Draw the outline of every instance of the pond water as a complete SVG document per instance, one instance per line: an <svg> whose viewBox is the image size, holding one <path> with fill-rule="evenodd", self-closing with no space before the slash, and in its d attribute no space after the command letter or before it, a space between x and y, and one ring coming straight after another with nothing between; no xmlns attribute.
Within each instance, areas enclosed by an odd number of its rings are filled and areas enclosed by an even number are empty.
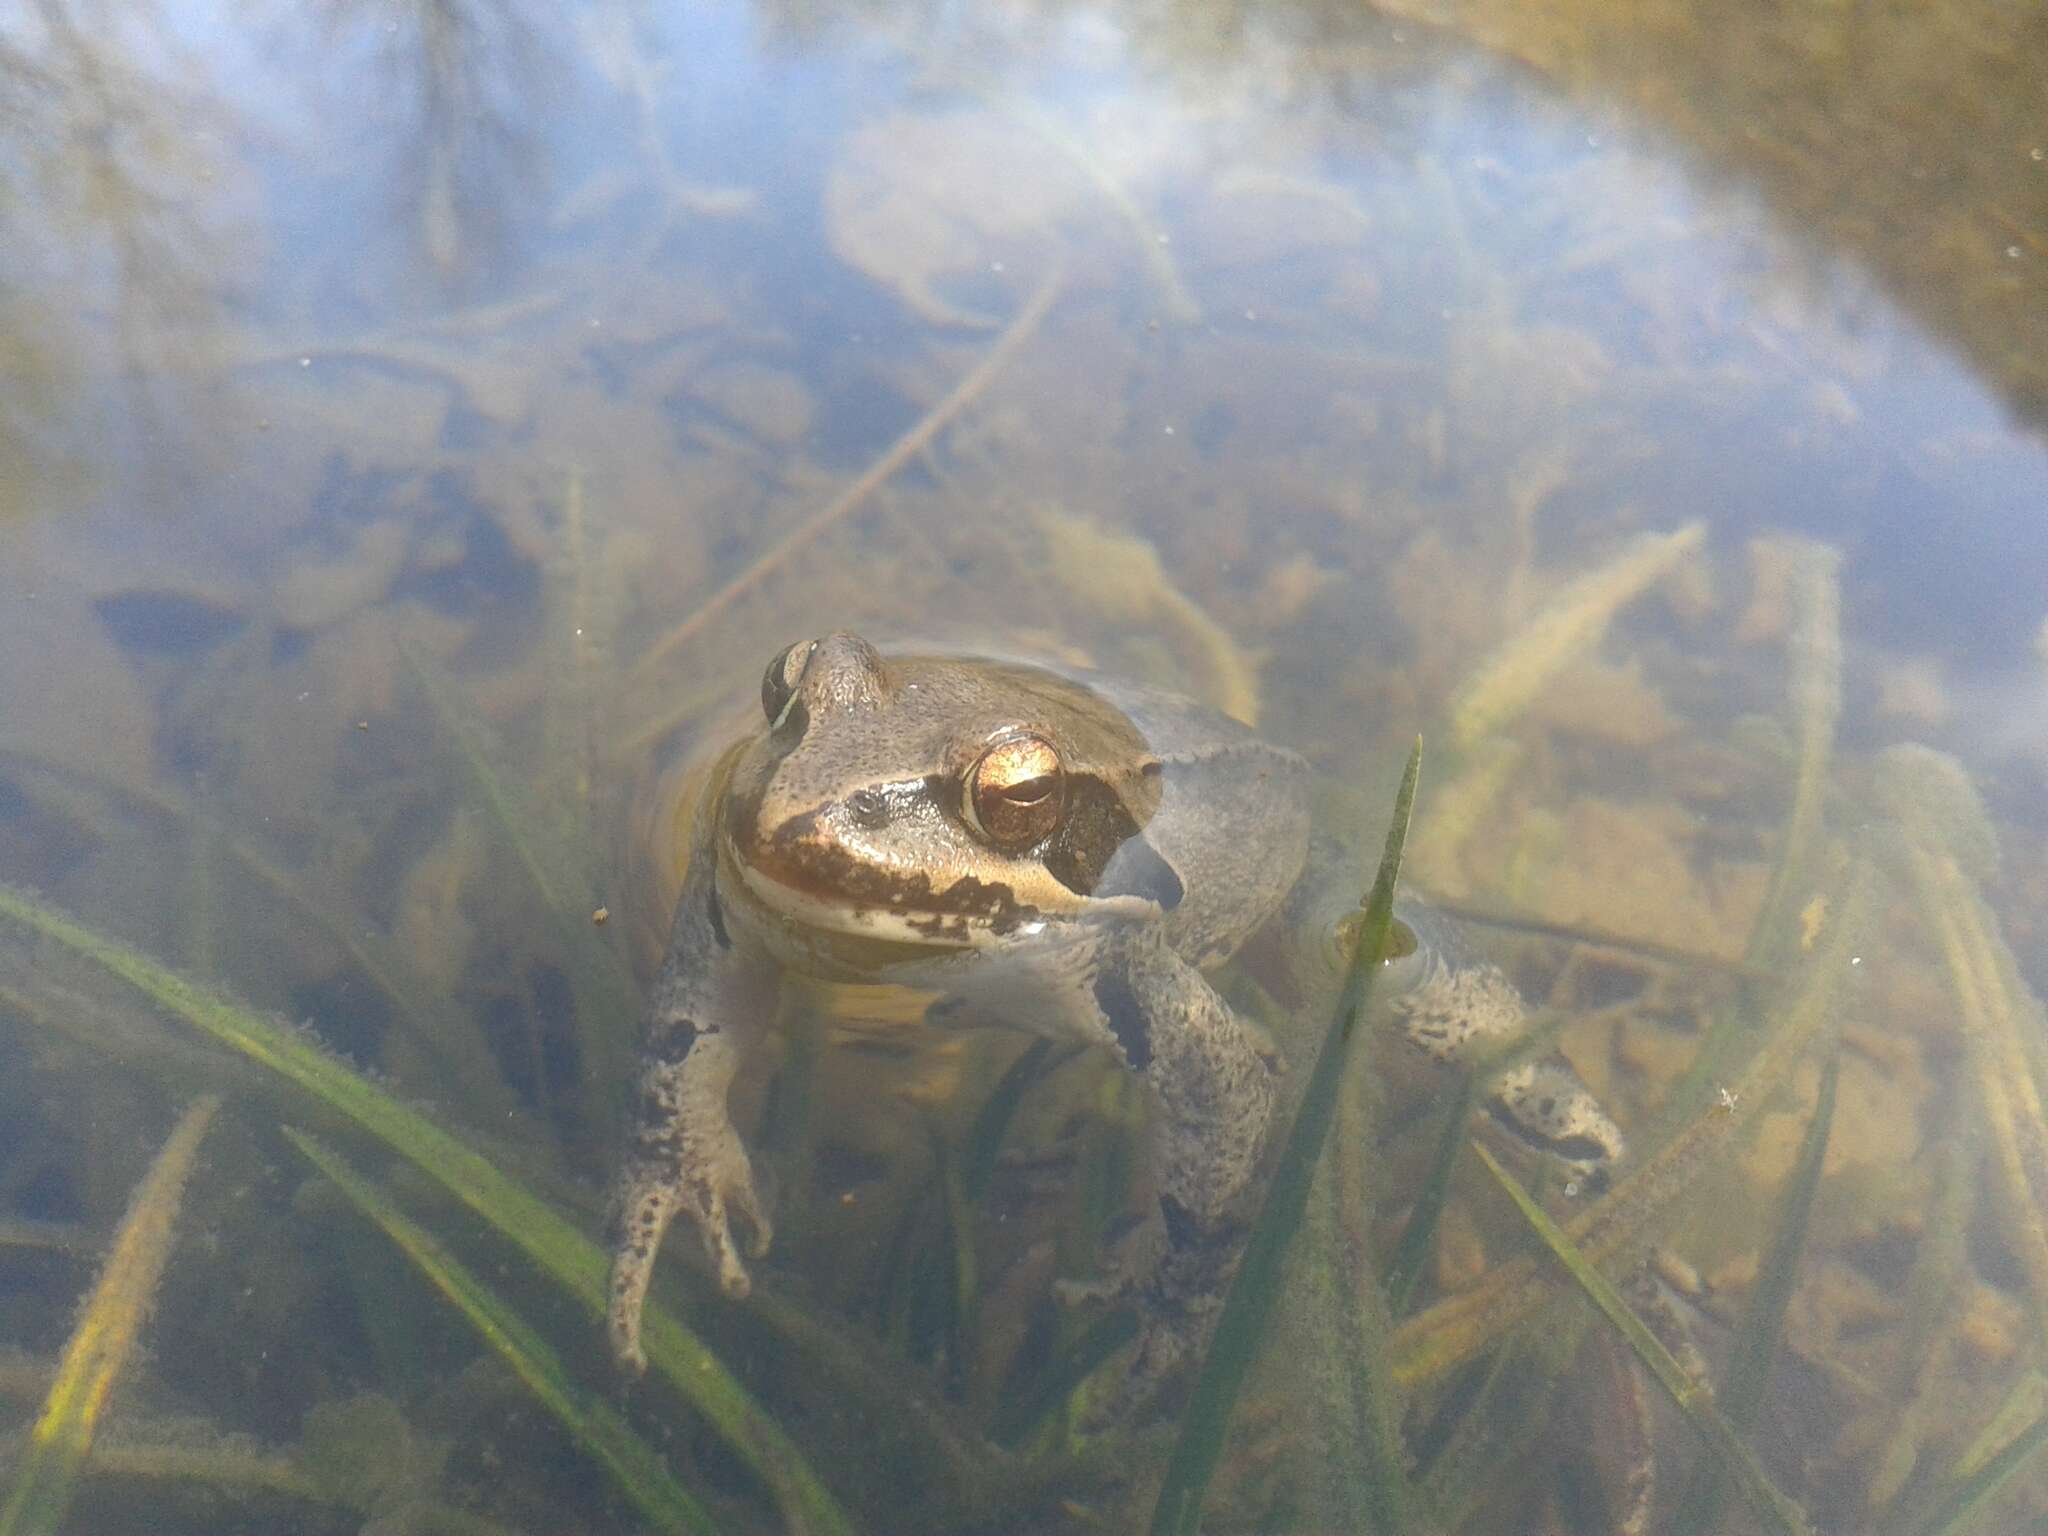
<svg viewBox="0 0 2048 1536"><path fill-rule="evenodd" d="M776 1191L777 1236L746 1302L726 1301L685 1233L667 1247L654 1371L622 1384L596 1317L605 1204L648 984L676 888L683 768L751 717L768 658L830 629L1092 666L1202 699L1308 758L1317 828L1362 893L1415 735L1426 755L1404 880L1462 918L1630 1139L1605 1188L1514 1147L1386 1030L1356 1042L1325 1163L1202 1505L1210 1531L2025 1530L2047 1517L2048 1311L2048 150L2041 18L1979 3L1924 17L1405 1L1388 9L339 1L312 8L34 0L0 19L0 1530L81 1529L1111 1531L1147 1528L1193 1372L1148 1413L1116 1417L1118 1312L1070 1297L1144 1203L1145 1095L1100 1052L1046 1051L1002 1028L930 1029L902 991L794 986L733 1100ZM1214 979L1303 1078L1333 1004L1318 933L1267 935ZM1666 1384L1587 1302L1465 1141L1468 1131L1566 1227L1670 1353Z"/></svg>

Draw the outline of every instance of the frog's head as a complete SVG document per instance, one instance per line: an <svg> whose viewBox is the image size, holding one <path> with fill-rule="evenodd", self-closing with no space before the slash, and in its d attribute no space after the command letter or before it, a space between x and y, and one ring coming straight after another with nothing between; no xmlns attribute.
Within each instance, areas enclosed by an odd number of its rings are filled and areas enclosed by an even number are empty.
<svg viewBox="0 0 2048 1536"><path fill-rule="evenodd" d="M860 637L843 632L789 646L770 662L761 684L765 728L735 758L722 805L722 856L759 902L810 929L930 947L985 947L1021 939L1076 919L1145 920L1180 902L1181 881L1143 836L1161 793L1161 762L1125 715L1081 683L1026 665L939 655L884 656Z"/></svg>

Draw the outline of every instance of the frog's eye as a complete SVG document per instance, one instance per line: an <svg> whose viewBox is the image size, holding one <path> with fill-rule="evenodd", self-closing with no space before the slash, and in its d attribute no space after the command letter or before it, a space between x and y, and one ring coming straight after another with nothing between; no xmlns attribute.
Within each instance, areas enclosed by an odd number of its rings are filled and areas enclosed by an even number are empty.
<svg viewBox="0 0 2048 1536"><path fill-rule="evenodd" d="M994 847L1015 852L1044 840L1058 826L1067 796L1064 775L1056 748L1042 737L1026 734L1001 739L987 748L968 773L962 811L971 829Z"/></svg>
<svg viewBox="0 0 2048 1536"><path fill-rule="evenodd" d="M778 653L768 665L762 679L761 696L764 714L771 725L779 722L793 695L815 646L815 640L795 642Z"/></svg>

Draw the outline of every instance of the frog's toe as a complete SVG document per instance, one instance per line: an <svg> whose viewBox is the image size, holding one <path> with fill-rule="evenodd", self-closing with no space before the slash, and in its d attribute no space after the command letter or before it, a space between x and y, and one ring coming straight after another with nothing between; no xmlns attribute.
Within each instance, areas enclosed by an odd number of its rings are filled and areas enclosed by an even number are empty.
<svg viewBox="0 0 2048 1536"><path fill-rule="evenodd" d="M641 1341L642 1314L661 1240L679 1205L679 1192L673 1183L642 1170L626 1175L615 1200L611 1226L611 1261L608 1286L607 1333L612 1355L621 1370L634 1377L644 1372L647 1364Z"/></svg>
<svg viewBox="0 0 2048 1536"><path fill-rule="evenodd" d="M737 1301L751 1294L751 1280L734 1227L736 1217L746 1230L745 1257L757 1260L765 1256L772 1242L773 1226L744 1151L734 1146L727 1155L708 1160L708 1165L691 1176L690 1200L708 1254L718 1274L723 1294Z"/></svg>
<svg viewBox="0 0 2048 1536"><path fill-rule="evenodd" d="M1492 1089L1491 1106L1497 1118L1522 1140L1559 1157L1585 1175L1605 1176L1626 1151L1624 1136L1592 1093L1561 1058L1521 1064L1503 1075Z"/></svg>
<svg viewBox="0 0 2048 1536"><path fill-rule="evenodd" d="M734 1211L744 1222L748 1230L745 1251L749 1259L760 1260L769 1252L773 1240L775 1193L773 1182L764 1175L755 1175L750 1165L746 1175L727 1190L727 1197Z"/></svg>
<svg viewBox="0 0 2048 1536"><path fill-rule="evenodd" d="M751 1277L739 1254L721 1210L717 1232L706 1230L707 1247L718 1270L721 1290L730 1300L743 1300L751 1293Z"/></svg>

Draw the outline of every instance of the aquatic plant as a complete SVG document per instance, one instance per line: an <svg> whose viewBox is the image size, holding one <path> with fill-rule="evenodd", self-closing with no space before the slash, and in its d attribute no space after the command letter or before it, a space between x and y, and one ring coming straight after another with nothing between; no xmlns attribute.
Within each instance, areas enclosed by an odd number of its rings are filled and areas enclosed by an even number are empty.
<svg viewBox="0 0 2048 1536"><path fill-rule="evenodd" d="M1621 1173L1612 1189L1561 1228L1592 1263L1624 1270L1645 1256L1691 1184L1736 1142L1736 1138L1815 1041L1838 1024L1873 899L1871 870L1861 861L1844 872L1832 904L1833 916L1822 944L1788 983L1767 1027L1752 1032L1752 1055L1723 1081L1724 1092ZM1447 1297L1398 1325L1390 1344L1395 1381L1410 1387L1437 1378L1469 1359L1541 1308L1551 1293L1550 1280L1531 1259L1515 1259L1495 1267L1475 1286Z"/></svg>
<svg viewBox="0 0 2048 1536"><path fill-rule="evenodd" d="M1695 521L1668 534L1644 536L1611 561L1564 586L1547 605L1472 673L1451 699L1447 715L1451 747L1460 754L1472 748L1521 711L1554 677L1596 645L1619 610L1664 576L1705 541L1705 525Z"/></svg>
<svg viewBox="0 0 2048 1536"><path fill-rule="evenodd" d="M92 1448L109 1397L128 1364L173 1245L184 1188L195 1166L199 1147L221 1103L218 1097L205 1097L186 1110L134 1194L102 1272L66 1348L42 1412L33 1427L0 1515L0 1536L44 1536L62 1525L78 1475Z"/></svg>
<svg viewBox="0 0 2048 1536"><path fill-rule="evenodd" d="M1778 540L1788 564L1787 582L1790 611L1788 696L1797 744L1797 766L1791 807L1769 890L1754 922L1746 959L1767 966L1786 964L1798 951L1797 911L1811 898L1836 728L1841 709L1840 554L1834 547L1807 540Z"/></svg>
<svg viewBox="0 0 2048 1536"><path fill-rule="evenodd" d="M405 1216L382 1192L314 1138L287 1127L285 1135L358 1209L394 1243L512 1369L522 1383L612 1477L634 1508L655 1529L684 1536L712 1536L720 1529L711 1514L671 1476L663 1460L611 1405L579 1389L543 1337L428 1233Z"/></svg>
<svg viewBox="0 0 2048 1536"><path fill-rule="evenodd" d="M1954 759L1925 747L1904 744L1887 749L1878 762L1877 794L1897 819L1904 839L1903 859L1925 922L1936 941L1957 1004L1957 1018L1991 1146L2012 1240L2028 1282L2038 1326L2048 1327L2048 1118L2044 1111L2042 1058L2048 1019L2020 976L2018 966L1976 882L1995 868L1997 850L1987 815L1966 772Z"/></svg>
<svg viewBox="0 0 2048 1536"><path fill-rule="evenodd" d="M1419 777L1422 743L1417 739L1404 771L1379 867L1367 899L1337 1008L1309 1072L1308 1082L1230 1288L1159 1490L1149 1526L1154 1536L1198 1531L1203 1494L1216 1469L1233 1409L1279 1291L1282 1263L1306 1212L1312 1181L1333 1121L1348 1048L1370 1000L1374 981L1389 950L1393 901ZM1377 1359L1355 1361L1351 1384L1367 1434L1359 1450L1372 1461L1370 1518L1381 1531L1401 1531L1409 1519L1404 1459L1387 1382Z"/></svg>
<svg viewBox="0 0 2048 1536"><path fill-rule="evenodd" d="M124 981L207 1036L270 1070L330 1113L336 1113L405 1158L486 1220L597 1317L603 1313L608 1259L585 1233L460 1140L328 1055L306 1036L238 1006L111 939L103 938L32 897L0 886L0 915L61 945ZM645 1340L650 1364L723 1435L773 1494L793 1529L815 1534L849 1531L850 1523L795 1446L709 1349L662 1308L649 1308Z"/></svg>

